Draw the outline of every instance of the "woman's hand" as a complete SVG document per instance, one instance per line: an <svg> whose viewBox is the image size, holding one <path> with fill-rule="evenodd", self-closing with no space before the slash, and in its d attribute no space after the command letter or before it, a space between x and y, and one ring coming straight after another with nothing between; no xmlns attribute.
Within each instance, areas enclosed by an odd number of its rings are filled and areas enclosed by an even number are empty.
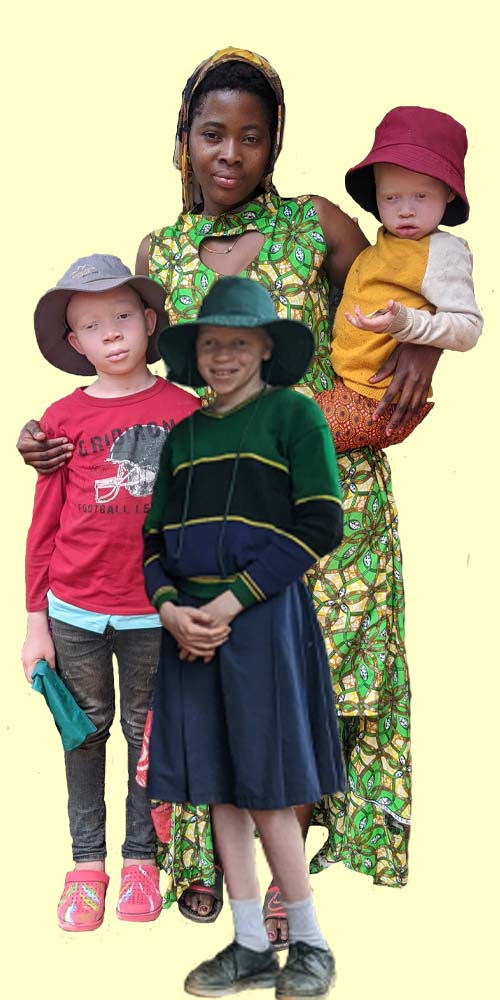
<svg viewBox="0 0 500 1000"><path fill-rule="evenodd" d="M33 671L38 660L46 660L51 668L55 670L55 649L48 625L47 611L28 612L27 633L21 656L26 680L31 684Z"/></svg>
<svg viewBox="0 0 500 1000"><path fill-rule="evenodd" d="M416 415L426 402L433 374L442 352L440 349L429 346L410 344L400 344L376 373L369 381L375 383L393 374L392 380L374 413L374 418L381 416L390 404L399 396L393 415L387 427L389 433Z"/></svg>
<svg viewBox="0 0 500 1000"><path fill-rule="evenodd" d="M26 464L34 468L41 473L50 473L63 466L70 458L74 448L73 444L66 438L48 439L36 420L30 420L22 429L16 446Z"/></svg>
<svg viewBox="0 0 500 1000"><path fill-rule="evenodd" d="M225 642L230 633L229 625L217 623L210 614L205 611L205 607L201 608L178 606L170 602L164 602L160 608L160 617L162 624L170 633L177 642L182 659L186 658L191 660L198 657L211 659L214 654L216 648Z"/></svg>

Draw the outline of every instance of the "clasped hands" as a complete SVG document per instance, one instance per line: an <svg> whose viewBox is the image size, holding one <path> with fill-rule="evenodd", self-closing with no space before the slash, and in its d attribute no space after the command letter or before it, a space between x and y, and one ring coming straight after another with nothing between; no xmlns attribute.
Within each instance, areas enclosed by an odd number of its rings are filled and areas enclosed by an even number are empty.
<svg viewBox="0 0 500 1000"><path fill-rule="evenodd" d="M227 641L231 631L230 623L244 607L229 589L199 608L175 605L171 602L166 602L161 605L159 613L162 624L170 633L177 642L180 659L191 661L200 658L206 663L210 662L215 654L217 648Z"/></svg>

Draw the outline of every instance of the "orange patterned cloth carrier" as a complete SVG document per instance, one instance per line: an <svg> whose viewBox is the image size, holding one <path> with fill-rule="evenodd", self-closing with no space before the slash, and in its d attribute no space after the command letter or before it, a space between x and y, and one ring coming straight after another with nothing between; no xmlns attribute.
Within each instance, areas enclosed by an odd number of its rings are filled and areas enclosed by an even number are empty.
<svg viewBox="0 0 500 1000"><path fill-rule="evenodd" d="M404 441L422 421L432 408L434 402L429 402L414 416L388 435L387 428L397 404L390 404L383 414L374 421L373 415L380 401L362 395L347 387L339 376L333 387L315 396L315 400L320 407L329 425L337 452L349 451L360 446L360 440L364 446L381 449Z"/></svg>

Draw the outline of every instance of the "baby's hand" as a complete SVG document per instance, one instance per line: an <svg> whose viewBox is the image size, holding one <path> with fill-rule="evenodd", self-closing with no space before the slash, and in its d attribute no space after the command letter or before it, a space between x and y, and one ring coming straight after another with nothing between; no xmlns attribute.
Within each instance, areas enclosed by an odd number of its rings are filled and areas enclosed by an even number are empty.
<svg viewBox="0 0 500 1000"><path fill-rule="evenodd" d="M388 300L387 309L379 310L366 316L361 312L360 307L356 304L354 316L348 312L344 313L346 317L351 324L357 328L377 333L384 333L400 310L400 304L392 300Z"/></svg>

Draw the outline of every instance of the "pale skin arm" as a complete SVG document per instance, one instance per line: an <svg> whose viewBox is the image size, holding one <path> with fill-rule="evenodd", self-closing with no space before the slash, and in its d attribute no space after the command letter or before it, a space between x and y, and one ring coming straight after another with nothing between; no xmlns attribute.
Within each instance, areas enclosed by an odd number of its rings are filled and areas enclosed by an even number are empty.
<svg viewBox="0 0 500 1000"><path fill-rule="evenodd" d="M442 352L436 347L405 343L398 346L379 370L370 380L374 384L391 375L392 379L373 416L381 416L390 404L399 396L391 419L387 428L388 435L418 412L426 402L433 374ZM327 245L327 255L325 266L329 278L337 287L342 288L348 271L356 256L367 246L368 242L355 222L329 201L318 196L312 196Z"/></svg>
<svg viewBox="0 0 500 1000"><path fill-rule="evenodd" d="M230 623L239 613L243 611L243 605L231 591L227 590L222 593L203 606L203 611L210 616L211 621L220 628L228 628Z"/></svg>
<svg viewBox="0 0 500 1000"><path fill-rule="evenodd" d="M22 662L26 680L31 684L33 671L38 661L42 659L47 661L51 668L55 670L55 649L48 625L47 610L28 612L27 619L27 634L22 650Z"/></svg>
<svg viewBox="0 0 500 1000"><path fill-rule="evenodd" d="M365 315L361 311L359 305L355 306L354 314L346 312L345 316L354 327L374 333L388 333L398 341L401 329L408 326L405 337L401 338L402 342L423 345L423 335L427 335L427 344L431 335L435 341L431 346L466 351L474 346L481 331L482 324L476 316L471 316L465 312L447 313L439 310L434 316L429 310L408 308L389 298L386 307ZM400 316L398 324L393 323Z"/></svg>
<svg viewBox="0 0 500 1000"><path fill-rule="evenodd" d="M387 406L402 392L394 414L387 428L388 437L398 424L416 415L427 398L430 379L442 352L437 348L408 343L404 345L400 344L390 356L376 375L370 378L370 382L375 383L387 375L394 374L393 380L386 390L384 396L374 412L374 420L382 415ZM355 307L355 314L346 313L346 317L355 327L375 333L383 333L387 331L393 320L399 313L400 305L393 300L388 300L386 309L378 311L370 316L364 316L358 306ZM410 364L403 373L398 371L399 353L403 347L411 347L413 352L426 349L429 355L424 368L420 363L420 355L410 355L404 360ZM398 406L404 415L401 419L395 420ZM433 364L431 375L427 374Z"/></svg>

